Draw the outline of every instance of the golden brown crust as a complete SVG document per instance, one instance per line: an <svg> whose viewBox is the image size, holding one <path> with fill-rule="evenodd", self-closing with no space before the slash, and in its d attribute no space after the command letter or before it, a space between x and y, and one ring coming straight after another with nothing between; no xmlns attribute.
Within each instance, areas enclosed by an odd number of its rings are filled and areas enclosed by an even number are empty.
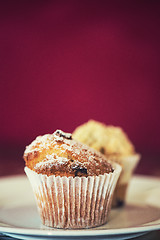
<svg viewBox="0 0 160 240"><path fill-rule="evenodd" d="M56 130L53 134L45 134L47 135L37 137L30 145L26 147L24 154L24 159L27 167L39 173L45 174L49 176L51 175L62 176L90 176L113 172L112 166L111 165L102 154L77 141L73 139L71 134L65 133L60 130Z"/></svg>
<svg viewBox="0 0 160 240"><path fill-rule="evenodd" d="M135 154L135 150L133 145L126 134L122 129L123 128L112 126L108 126L103 123L97 121L91 120L83 124L76 128L74 132L73 133L73 138L99 151L109 157L114 156L112 157L123 156L127 156Z"/></svg>

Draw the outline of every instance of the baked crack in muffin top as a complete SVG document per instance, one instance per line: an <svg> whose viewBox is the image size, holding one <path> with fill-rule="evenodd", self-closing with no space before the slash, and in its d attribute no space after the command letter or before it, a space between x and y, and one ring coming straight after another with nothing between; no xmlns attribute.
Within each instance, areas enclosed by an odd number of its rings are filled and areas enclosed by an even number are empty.
<svg viewBox="0 0 160 240"><path fill-rule="evenodd" d="M64 132L60 130L56 130L53 134L46 134L42 136L38 136L30 145L26 147L24 154L24 159L27 167L36 172L40 174L45 174L48 176L52 175L59 176L68 176L66 177L73 176L71 177L82 176L86 177L91 176L97 176L105 173L109 173L114 171L110 162L106 159L104 155L97 151L77 141L72 138L72 134Z"/></svg>

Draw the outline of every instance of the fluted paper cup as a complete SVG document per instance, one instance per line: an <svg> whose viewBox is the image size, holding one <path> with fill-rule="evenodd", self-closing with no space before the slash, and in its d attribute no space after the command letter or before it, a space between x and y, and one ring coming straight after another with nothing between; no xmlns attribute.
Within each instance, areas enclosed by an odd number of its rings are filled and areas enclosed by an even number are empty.
<svg viewBox="0 0 160 240"><path fill-rule="evenodd" d="M116 162L120 164L122 166L122 170L118 181L117 184L114 194L113 198L112 207L117 207L123 205L125 202L126 195L130 180L137 165L140 159L140 154L135 154L130 156L124 157L118 157L120 158L111 159L111 160Z"/></svg>
<svg viewBox="0 0 160 240"><path fill-rule="evenodd" d="M84 177L62 177L53 175L49 176L41 174L37 174L36 172L25 167L25 171L28 177L34 192L35 197L37 204L38 210L43 224L50 227L59 228L71 229L76 228L88 228L98 226L103 224L107 222L108 216L111 206L113 194L121 171L121 166L115 163L112 165L114 169L113 173L105 173L104 175Z"/></svg>

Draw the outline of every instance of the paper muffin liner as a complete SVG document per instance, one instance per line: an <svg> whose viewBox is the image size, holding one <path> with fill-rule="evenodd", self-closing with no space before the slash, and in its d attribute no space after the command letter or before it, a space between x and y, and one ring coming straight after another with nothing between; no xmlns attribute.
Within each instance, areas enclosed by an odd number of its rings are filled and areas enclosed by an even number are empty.
<svg viewBox="0 0 160 240"><path fill-rule="evenodd" d="M121 166L114 163L112 165L114 169L113 173L105 173L104 175L84 177L62 177L53 175L49 176L41 174L38 174L34 171L26 167L25 168L26 175L27 175L32 186L35 197L37 204L38 210L43 224L50 227L59 228L71 229L76 228L88 228L98 226L103 224L107 222L108 216L111 206L113 194L121 171Z"/></svg>
<svg viewBox="0 0 160 240"><path fill-rule="evenodd" d="M141 156L139 155L141 154L134 154L134 155L112 159L111 160L118 163L122 166L122 170L118 181L117 184L114 194L113 199L112 206L115 207L123 205L125 202L126 195L129 183L135 169L138 164L139 161Z"/></svg>

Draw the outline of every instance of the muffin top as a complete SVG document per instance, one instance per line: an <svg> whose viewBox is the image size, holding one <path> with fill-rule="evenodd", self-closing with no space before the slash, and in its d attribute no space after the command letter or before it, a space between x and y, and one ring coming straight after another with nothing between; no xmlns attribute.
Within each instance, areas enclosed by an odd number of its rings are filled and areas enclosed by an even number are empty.
<svg viewBox="0 0 160 240"><path fill-rule="evenodd" d="M91 120L87 121L89 122L83 124L76 128L74 132L73 133L73 138L99 151L109 157L123 156L127 156L135 154L135 150L133 145L126 134L122 129L123 128L112 126L108 126L103 123L97 121Z"/></svg>
<svg viewBox="0 0 160 240"><path fill-rule="evenodd" d="M24 154L24 159L27 167L34 171L38 173L45 174L48 176L52 175L59 176L68 176L66 177L73 176L73 177L80 176L86 176L84 177L93 176L97 176L101 174L113 172L114 170L103 154L77 141L72 138L72 134L64 132L60 130L56 130L53 134L47 134L42 136L38 136L30 145L26 147Z"/></svg>

